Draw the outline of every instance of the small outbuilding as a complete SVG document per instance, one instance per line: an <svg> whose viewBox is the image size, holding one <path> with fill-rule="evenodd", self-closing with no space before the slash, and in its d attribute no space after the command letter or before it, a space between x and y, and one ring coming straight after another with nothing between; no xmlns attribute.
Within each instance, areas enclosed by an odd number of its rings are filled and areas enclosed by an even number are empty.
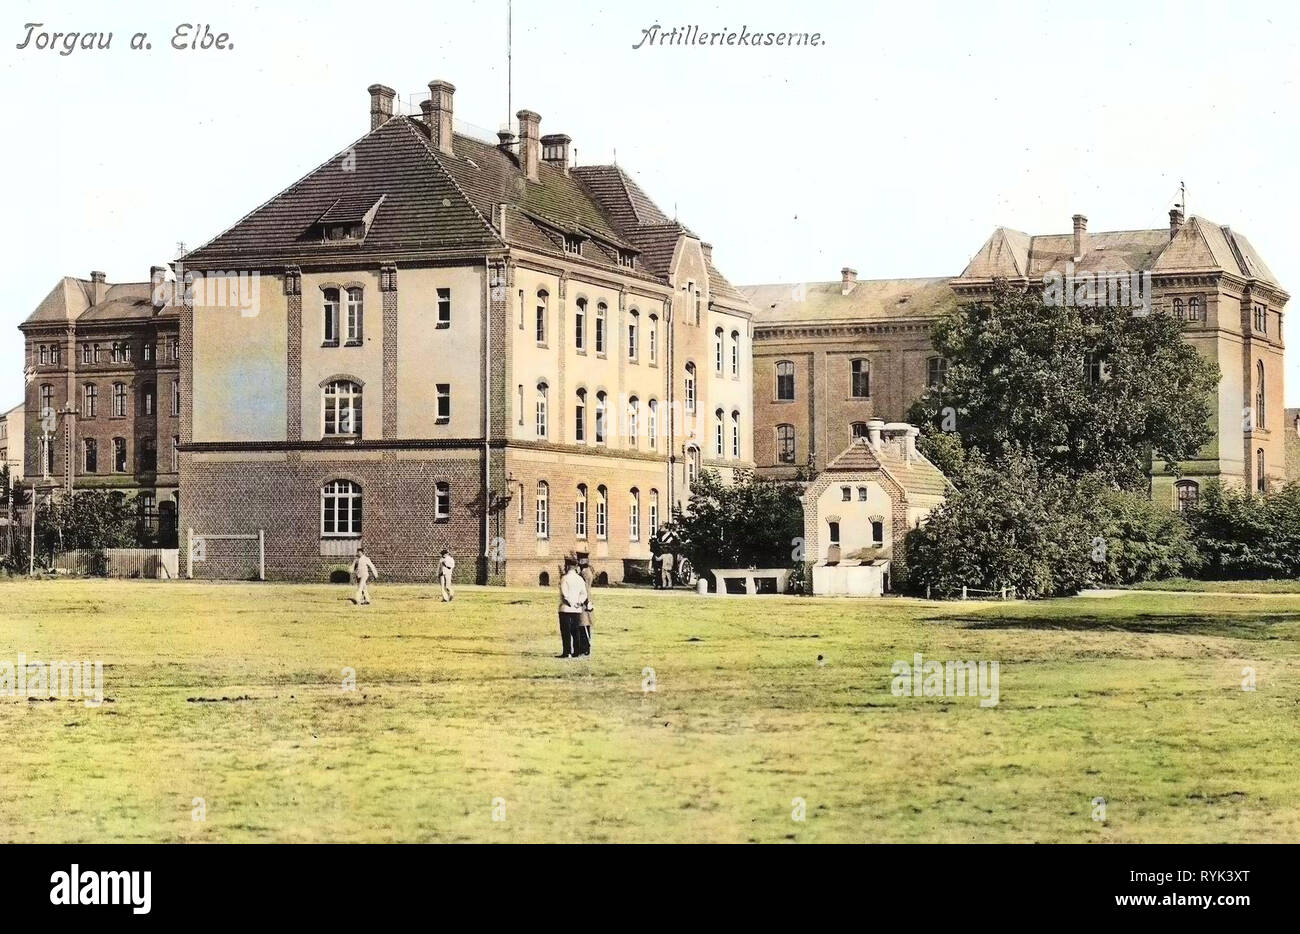
<svg viewBox="0 0 1300 934"><path fill-rule="evenodd" d="M866 435L855 439L849 447L831 461L803 492L806 559L813 564L813 592L817 595L879 596L889 589L890 564L901 559L903 536L945 500L949 485L941 471L917 450L918 428L907 423L887 423L877 418L866 423Z"/></svg>

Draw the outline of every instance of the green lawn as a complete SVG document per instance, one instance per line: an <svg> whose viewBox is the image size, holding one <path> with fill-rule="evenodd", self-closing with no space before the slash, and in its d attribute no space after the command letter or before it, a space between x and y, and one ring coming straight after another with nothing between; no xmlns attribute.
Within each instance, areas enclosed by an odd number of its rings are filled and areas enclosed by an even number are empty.
<svg viewBox="0 0 1300 934"><path fill-rule="evenodd" d="M1286 593L1300 594L1300 580L1290 579L1246 580L1206 580L1179 578L1148 581L1131 585L1130 589L1141 590L1157 590L1211 593L1253 593L1257 594Z"/></svg>
<svg viewBox="0 0 1300 934"><path fill-rule="evenodd" d="M22 580L0 583L0 661L103 659L107 702L93 709L78 701L0 697L0 728L9 742L0 787L1 841L571 841L1300 841L1300 596L1143 595L1015 604L694 596L627 589L599 590L593 659L559 661L552 592L465 588L452 606L438 603L431 588L377 584L373 607L354 608L344 587L301 585ZM890 665L916 652L938 660L999 660L1000 704L982 709L975 698L894 697ZM1106 798L1106 822L1091 820L1094 797ZM1257 691L1242 691L1242 668L1257 672ZM356 669L357 691L342 690L343 668ZM794 798L806 800L806 821L791 820ZM191 820L195 797L206 801L206 821ZM642 691L646 667L655 670L657 691ZM505 820L492 820L496 798L504 799Z"/></svg>

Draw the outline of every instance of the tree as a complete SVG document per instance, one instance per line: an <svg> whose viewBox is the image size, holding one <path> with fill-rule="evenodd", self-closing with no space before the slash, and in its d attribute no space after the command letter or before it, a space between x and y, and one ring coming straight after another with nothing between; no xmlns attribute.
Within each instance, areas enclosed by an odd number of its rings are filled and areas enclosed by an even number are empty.
<svg viewBox="0 0 1300 934"><path fill-rule="evenodd" d="M133 504L120 491L82 490L69 497L56 498L53 502L42 500L38 508L38 554L51 556L58 551L131 547L137 545L137 515Z"/></svg>
<svg viewBox="0 0 1300 934"><path fill-rule="evenodd" d="M997 459L1015 450L1068 477L1098 474L1118 486L1134 490L1146 485L1148 463L1153 454L1171 465L1191 457L1214 435L1210 425L1219 368L1182 340L1182 322L1164 312L1142 313L1120 307L1082 307L1046 302L1041 295L997 283L990 301L961 306L936 324L932 344L948 363L942 384L928 389L908 413L911 420L933 431L958 432L962 446Z"/></svg>
<svg viewBox="0 0 1300 934"><path fill-rule="evenodd" d="M963 587L989 591L1014 588L1019 596L1031 598L1071 594L1089 583L1094 572L1091 549L1098 530L1083 508L1088 496L1077 482L1043 468L1034 459L1015 452L993 462L980 451L967 454L963 474L953 478L957 488L921 525L908 533L905 541L908 569L906 584L913 592L924 593L929 586L936 596L960 594Z"/></svg>
<svg viewBox="0 0 1300 934"><path fill-rule="evenodd" d="M1253 494L1241 489L1224 487L1214 479L1203 488L1198 504L1187 511L1185 517L1203 560L1202 575L1210 579L1224 579L1300 577L1300 484L1292 483L1268 495Z"/></svg>
<svg viewBox="0 0 1300 934"><path fill-rule="evenodd" d="M755 478L747 472L738 472L732 484L724 484L715 471L705 469L692 489L690 502L678 523L682 551L700 575L716 569L759 567L788 568L799 559L793 556L803 537L803 514L799 485Z"/></svg>

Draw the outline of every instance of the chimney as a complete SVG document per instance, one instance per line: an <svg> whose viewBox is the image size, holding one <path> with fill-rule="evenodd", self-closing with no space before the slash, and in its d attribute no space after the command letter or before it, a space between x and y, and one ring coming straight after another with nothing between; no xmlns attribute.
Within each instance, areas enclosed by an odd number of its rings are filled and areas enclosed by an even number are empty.
<svg viewBox="0 0 1300 934"><path fill-rule="evenodd" d="M1072 215L1073 226L1074 248L1074 262L1081 261L1087 250L1087 217L1081 214Z"/></svg>
<svg viewBox="0 0 1300 934"><path fill-rule="evenodd" d="M908 464L917 458L917 441L920 431L918 427L909 425L905 437L905 456Z"/></svg>
<svg viewBox="0 0 1300 934"><path fill-rule="evenodd" d="M712 263L712 244L702 241L700 245L703 256L706 263Z"/></svg>
<svg viewBox="0 0 1300 934"><path fill-rule="evenodd" d="M498 147L501 151L509 155L513 155L516 142L516 137L509 127L503 126L497 133L499 142Z"/></svg>
<svg viewBox="0 0 1300 934"><path fill-rule="evenodd" d="M160 266L151 266L150 273L151 302L156 313L166 306L167 300L165 285L166 281L166 267Z"/></svg>
<svg viewBox="0 0 1300 934"><path fill-rule="evenodd" d="M842 282L841 294L847 296L856 288L858 272L854 269L846 266L841 269L841 284Z"/></svg>
<svg viewBox="0 0 1300 934"><path fill-rule="evenodd" d="M379 84L373 84L367 88L370 98L370 128L372 132L393 117L395 92L392 88Z"/></svg>
<svg viewBox="0 0 1300 934"><path fill-rule="evenodd" d="M92 286L92 304L96 306L102 304L105 299L108 287L106 281L106 276L104 272L100 271L92 271L90 275Z"/></svg>
<svg viewBox="0 0 1300 934"><path fill-rule="evenodd" d="M881 451L882 433L885 423L882 419L874 418L867 421L868 440L870 447L877 452Z"/></svg>
<svg viewBox="0 0 1300 934"><path fill-rule="evenodd" d="M448 82L440 80L432 80L428 85L430 93L429 106L421 105L430 131L432 142L439 151L449 156L454 156L453 143L453 104L454 86Z"/></svg>
<svg viewBox="0 0 1300 934"><path fill-rule="evenodd" d="M549 134L540 138L541 146L542 160L568 174L569 150L571 139L567 134Z"/></svg>
<svg viewBox="0 0 1300 934"><path fill-rule="evenodd" d="M1169 227L1171 240L1176 236L1181 229L1184 223L1184 215L1183 210L1179 207L1175 207L1169 211Z"/></svg>
<svg viewBox="0 0 1300 934"><path fill-rule="evenodd" d="M538 169L540 156L539 143L539 134L540 116L534 112L527 110L522 110L517 113L519 125L520 145L519 154L521 167L530 181L538 181Z"/></svg>

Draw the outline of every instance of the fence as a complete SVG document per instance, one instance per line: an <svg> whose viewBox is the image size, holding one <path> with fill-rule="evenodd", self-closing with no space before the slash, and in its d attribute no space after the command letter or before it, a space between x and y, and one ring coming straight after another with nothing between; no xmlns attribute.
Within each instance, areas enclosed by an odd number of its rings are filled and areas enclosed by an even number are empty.
<svg viewBox="0 0 1300 934"><path fill-rule="evenodd" d="M121 548L117 549L95 549L73 550L57 554L54 561L55 569L66 573L124 578L171 579L178 578L179 558L179 549L141 549Z"/></svg>
<svg viewBox="0 0 1300 934"><path fill-rule="evenodd" d="M1015 587L1004 587L998 590L986 590L962 586L959 593L955 591L938 591L932 598L931 587L926 585L926 599L948 599L956 597L963 601L974 599L993 599L1004 601L1017 599Z"/></svg>

